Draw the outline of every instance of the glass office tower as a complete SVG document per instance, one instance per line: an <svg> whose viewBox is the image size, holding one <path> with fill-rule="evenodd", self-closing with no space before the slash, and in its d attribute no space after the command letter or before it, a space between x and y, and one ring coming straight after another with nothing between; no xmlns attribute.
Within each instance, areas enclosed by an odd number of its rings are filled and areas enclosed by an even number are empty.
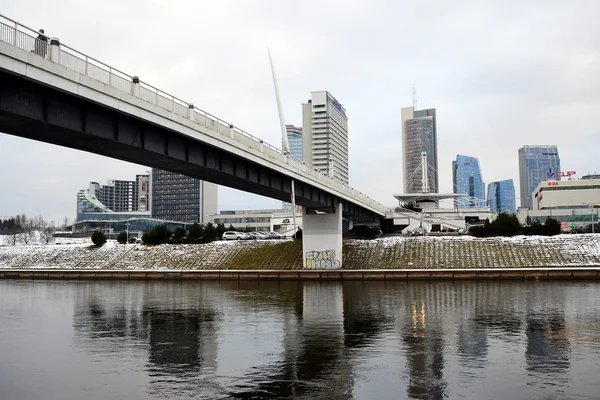
<svg viewBox="0 0 600 400"><path fill-rule="evenodd" d="M208 215L216 214L217 206L217 185L176 173L153 168L152 170L151 189L151 214L153 218L171 221L194 222L204 223L208 222Z"/></svg>
<svg viewBox="0 0 600 400"><path fill-rule="evenodd" d="M507 179L507 180L492 182L488 185L487 203L490 208L491 212L498 213L505 212L514 213L516 210L516 204L514 183L512 179Z"/></svg>
<svg viewBox="0 0 600 400"><path fill-rule="evenodd" d="M544 180L558 180L558 173L560 170L560 160L557 147L556 145L537 145L533 146L524 146L518 150L519 158L520 197L520 207L532 209L532 204L531 194L540 182Z"/></svg>
<svg viewBox="0 0 600 400"><path fill-rule="evenodd" d="M436 118L436 109L415 110L411 107L401 108L402 137L403 147L403 157L404 193L413 193L422 192L424 187L421 166L421 153L426 151L427 155L428 170L427 168L429 192L438 193L439 188L438 171Z"/></svg>
<svg viewBox="0 0 600 400"><path fill-rule="evenodd" d="M486 207L485 194L485 184L483 181L478 158L462 155L457 155L456 161L453 161L453 193L466 194L468 197L461 198L456 200L456 205L460 207L472 208L477 207Z"/></svg>

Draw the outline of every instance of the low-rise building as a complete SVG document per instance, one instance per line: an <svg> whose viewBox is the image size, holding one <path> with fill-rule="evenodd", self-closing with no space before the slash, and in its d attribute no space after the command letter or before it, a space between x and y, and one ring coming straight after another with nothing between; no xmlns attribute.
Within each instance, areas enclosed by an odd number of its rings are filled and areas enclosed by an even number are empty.
<svg viewBox="0 0 600 400"><path fill-rule="evenodd" d="M528 216L531 221L543 222L549 217L556 219L560 222L564 231L598 222L598 216L600 209L600 177L586 177L585 179L569 180L550 180L540 182L532 193L532 209L519 209L517 215L521 223L526 223Z"/></svg>
<svg viewBox="0 0 600 400"><path fill-rule="evenodd" d="M239 229L240 228L266 232L273 231L291 235L294 231L293 223L294 223L293 213L291 209L266 209L262 210L226 210L210 216L211 221L216 224L224 224L226 228L232 226ZM296 227L302 227L302 219L301 212L297 212L296 217Z"/></svg>

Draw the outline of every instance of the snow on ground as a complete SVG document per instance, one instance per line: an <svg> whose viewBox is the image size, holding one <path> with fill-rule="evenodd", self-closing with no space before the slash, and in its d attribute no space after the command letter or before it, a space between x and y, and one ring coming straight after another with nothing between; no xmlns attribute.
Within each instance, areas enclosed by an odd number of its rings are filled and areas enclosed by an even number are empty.
<svg viewBox="0 0 600 400"><path fill-rule="evenodd" d="M551 237L530 237L492 238L478 239L466 236L452 237L389 237L372 240L362 240L352 239L344 241L343 264L345 269L382 268L464 268L590 266L600 266L600 235L563 235ZM221 241L199 245L174 245L146 246L138 244L124 245L111 241L99 248L92 246L89 239L74 239L56 238L56 244L44 245L8 246L5 241L0 242L0 268L48 268L93 269L223 269L244 267L251 268L260 267L282 269L301 268L301 246L289 247L290 241ZM291 257L282 257L279 253L292 251Z"/></svg>

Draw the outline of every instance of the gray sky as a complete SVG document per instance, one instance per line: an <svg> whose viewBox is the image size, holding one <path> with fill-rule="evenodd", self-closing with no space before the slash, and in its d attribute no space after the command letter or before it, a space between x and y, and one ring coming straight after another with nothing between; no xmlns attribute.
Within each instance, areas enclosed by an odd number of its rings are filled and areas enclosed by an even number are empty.
<svg viewBox="0 0 600 400"><path fill-rule="evenodd" d="M103 0L100 4L71 0L35 1L4 3L2 14L59 38L62 42L192 103L272 144L280 144L279 124L266 47L270 46L278 76L287 124L301 125L301 105L314 90L328 90L345 106L349 120L350 170L351 185L387 205L395 205L394 193L402 192L400 108L412 105L412 84L418 88L418 108L436 108L438 117L438 147L441 191L452 192L451 162L458 153L479 157L485 182L513 178L518 191L518 148L525 144L558 144L563 170L576 170L579 175L600 170L600 22L600 1L432 1L410 2L386 1L233 1ZM148 168L80 152L0 134L0 216L22 213L41 214L50 219L75 216L76 192L92 181L104 182L109 179L131 179ZM219 194L220 209L278 208L278 201L222 188Z"/></svg>

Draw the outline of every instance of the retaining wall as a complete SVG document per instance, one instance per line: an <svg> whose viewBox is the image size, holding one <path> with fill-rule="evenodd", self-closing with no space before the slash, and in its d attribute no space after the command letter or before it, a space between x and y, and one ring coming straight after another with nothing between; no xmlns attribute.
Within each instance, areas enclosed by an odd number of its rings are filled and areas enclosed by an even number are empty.
<svg viewBox="0 0 600 400"><path fill-rule="evenodd" d="M64 270L0 269L0 279L69 280L222 280L233 281L237 280L252 281L343 281L347 280L360 281L376 280L381 281L447 280L553 280L557 279L568 280L590 279L597 280L599 276L600 268L587 267L579 268L574 268L554 267L556 268L505 268L483 269L418 269L353 270L201 270Z"/></svg>

